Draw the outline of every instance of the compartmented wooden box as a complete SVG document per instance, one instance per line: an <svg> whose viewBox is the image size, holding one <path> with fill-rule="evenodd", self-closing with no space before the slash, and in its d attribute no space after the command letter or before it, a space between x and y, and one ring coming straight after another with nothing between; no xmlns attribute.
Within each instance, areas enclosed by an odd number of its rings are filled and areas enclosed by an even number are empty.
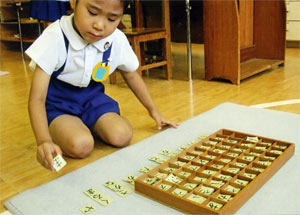
<svg viewBox="0 0 300 215"><path fill-rule="evenodd" d="M135 191L160 202L188 213L199 214L233 214L294 154L295 144L287 142L225 129L221 129L208 137L192 145L188 148L170 159L137 178L135 181Z"/></svg>

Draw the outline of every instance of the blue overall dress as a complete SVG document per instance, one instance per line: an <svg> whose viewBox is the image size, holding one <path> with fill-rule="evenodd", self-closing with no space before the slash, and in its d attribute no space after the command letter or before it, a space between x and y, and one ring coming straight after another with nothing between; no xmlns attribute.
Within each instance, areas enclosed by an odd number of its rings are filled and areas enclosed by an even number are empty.
<svg viewBox="0 0 300 215"><path fill-rule="evenodd" d="M80 118L87 127L91 128L99 118L105 113L112 112L120 114L120 111L118 103L104 93L105 89L104 85L100 82L96 82L92 79L87 87L78 87L62 81L57 78L61 72L63 72L67 59L63 66L58 70L53 73L50 80L46 102L46 109L48 121L49 125L58 116L66 114L76 116ZM109 59L112 45L104 53L102 62L108 62L108 57ZM68 54L69 42L64 33L63 33L66 49Z"/></svg>

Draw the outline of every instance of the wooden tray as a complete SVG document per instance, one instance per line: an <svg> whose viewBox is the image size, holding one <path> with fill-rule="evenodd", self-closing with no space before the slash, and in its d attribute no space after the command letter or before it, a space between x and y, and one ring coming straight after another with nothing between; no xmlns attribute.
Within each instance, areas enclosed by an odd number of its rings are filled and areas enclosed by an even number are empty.
<svg viewBox="0 0 300 215"><path fill-rule="evenodd" d="M294 154L295 144L259 136L225 129L221 129L202 140L192 145L188 148L170 159L137 178L135 181L135 190L139 193L149 197L160 202L188 213L199 214L233 214Z"/></svg>

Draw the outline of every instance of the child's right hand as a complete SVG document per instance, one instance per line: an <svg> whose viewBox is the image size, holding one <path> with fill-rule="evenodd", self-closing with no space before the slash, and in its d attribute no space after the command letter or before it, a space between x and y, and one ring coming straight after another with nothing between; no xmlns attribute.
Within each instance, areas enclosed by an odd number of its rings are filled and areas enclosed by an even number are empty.
<svg viewBox="0 0 300 215"><path fill-rule="evenodd" d="M37 159L41 165L48 169L49 169L54 172L55 170L53 167L53 158L57 155L59 154L62 155L62 151L60 147L54 143L52 142L44 142L38 146L37 151Z"/></svg>

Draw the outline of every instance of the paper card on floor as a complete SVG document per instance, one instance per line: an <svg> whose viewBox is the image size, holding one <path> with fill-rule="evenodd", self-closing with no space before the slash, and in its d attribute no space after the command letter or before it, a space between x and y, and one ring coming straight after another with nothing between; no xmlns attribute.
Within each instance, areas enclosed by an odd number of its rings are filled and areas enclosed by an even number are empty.
<svg viewBox="0 0 300 215"><path fill-rule="evenodd" d="M167 149L164 149L162 150L158 153L168 157L173 157L177 155L177 153L171 152L171 151Z"/></svg>
<svg viewBox="0 0 300 215"><path fill-rule="evenodd" d="M96 210L96 209L93 205L89 204L88 204L79 210L85 215L91 214L92 212Z"/></svg>
<svg viewBox="0 0 300 215"><path fill-rule="evenodd" d="M117 191L117 194L121 196L121 197L125 197L126 196L132 192L131 190L124 188L126 187L121 187L121 189Z"/></svg>
<svg viewBox="0 0 300 215"><path fill-rule="evenodd" d="M132 185L134 185L134 181L136 180L137 176L133 175L128 175L127 177L122 180L129 183Z"/></svg>
<svg viewBox="0 0 300 215"><path fill-rule="evenodd" d="M161 164L167 160L161 158L157 156L152 156L154 157L149 158L149 160L153 161L159 164Z"/></svg>
<svg viewBox="0 0 300 215"><path fill-rule="evenodd" d="M150 171L151 169L151 167L146 166L142 167L140 170L139 168L139 172L146 173Z"/></svg>
<svg viewBox="0 0 300 215"><path fill-rule="evenodd" d="M107 182L103 185L110 189L116 192L117 192L117 194L123 197L124 197L133 191L131 191L131 190L123 186L116 182L110 181Z"/></svg>
<svg viewBox="0 0 300 215"><path fill-rule="evenodd" d="M106 206L110 204L110 203L114 201L113 200L112 198L103 194L99 191L95 189L92 188L84 192L85 194L95 201L104 206Z"/></svg>

